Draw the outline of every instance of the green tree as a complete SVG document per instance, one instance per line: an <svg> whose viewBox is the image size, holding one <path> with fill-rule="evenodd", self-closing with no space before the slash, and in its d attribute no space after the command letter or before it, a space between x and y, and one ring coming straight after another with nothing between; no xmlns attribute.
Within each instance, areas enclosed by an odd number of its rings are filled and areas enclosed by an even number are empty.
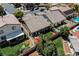
<svg viewBox="0 0 79 59"><path fill-rule="evenodd" d="M53 56L57 55L57 52L55 44L51 41L50 41L46 43L45 43L43 51L43 54L46 56L52 56L53 54Z"/></svg>
<svg viewBox="0 0 79 59"><path fill-rule="evenodd" d="M3 7L0 5L0 16L2 16L6 14Z"/></svg>
<svg viewBox="0 0 79 59"><path fill-rule="evenodd" d="M68 36L70 32L69 33L70 28L65 26L66 27L62 27L60 30L60 35L63 37L68 37Z"/></svg>
<svg viewBox="0 0 79 59"><path fill-rule="evenodd" d="M73 7L73 11L77 12L78 14L79 10L79 6L78 5L74 5Z"/></svg>
<svg viewBox="0 0 79 59"><path fill-rule="evenodd" d="M57 55L57 51L55 45L52 41L47 41L49 42L45 42L44 45L42 43L38 44L37 48L38 52L39 52L43 55L46 56L50 56L54 55L52 56Z"/></svg>
<svg viewBox="0 0 79 59"><path fill-rule="evenodd" d="M22 18L24 14L22 11L18 11L13 14L18 18Z"/></svg>

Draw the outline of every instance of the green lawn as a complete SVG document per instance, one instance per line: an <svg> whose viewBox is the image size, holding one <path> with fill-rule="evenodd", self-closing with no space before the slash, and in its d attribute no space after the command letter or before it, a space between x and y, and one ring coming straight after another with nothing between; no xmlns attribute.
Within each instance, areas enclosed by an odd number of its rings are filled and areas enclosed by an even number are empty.
<svg viewBox="0 0 79 59"><path fill-rule="evenodd" d="M64 51L63 47L62 38L60 37L56 39L53 41L55 43L57 50L59 56L63 56L64 55Z"/></svg>
<svg viewBox="0 0 79 59"><path fill-rule="evenodd" d="M78 24L78 23L73 22L72 25L74 26Z"/></svg>
<svg viewBox="0 0 79 59"><path fill-rule="evenodd" d="M14 56L18 55L18 54L22 49L27 48L28 48L23 42L21 43L16 45L11 47L11 46L6 47L4 48L0 48L0 54L4 55L5 56Z"/></svg>
<svg viewBox="0 0 79 59"><path fill-rule="evenodd" d="M52 36L52 32L49 32L45 34L41 34L40 37L42 39L50 39Z"/></svg>

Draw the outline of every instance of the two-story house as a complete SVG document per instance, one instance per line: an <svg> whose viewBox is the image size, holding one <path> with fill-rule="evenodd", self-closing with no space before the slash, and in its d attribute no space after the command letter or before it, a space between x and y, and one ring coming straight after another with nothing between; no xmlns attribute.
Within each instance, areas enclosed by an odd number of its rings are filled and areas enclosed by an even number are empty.
<svg viewBox="0 0 79 59"><path fill-rule="evenodd" d="M9 15L2 16L4 17L0 16L0 43L4 41L7 41L18 40L22 39L24 36L24 34L21 29L21 25L15 16L11 14L7 14Z"/></svg>

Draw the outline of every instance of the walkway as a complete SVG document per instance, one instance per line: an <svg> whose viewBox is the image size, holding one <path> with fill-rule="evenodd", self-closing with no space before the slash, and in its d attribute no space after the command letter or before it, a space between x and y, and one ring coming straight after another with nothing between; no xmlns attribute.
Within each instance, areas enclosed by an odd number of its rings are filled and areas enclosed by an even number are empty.
<svg viewBox="0 0 79 59"><path fill-rule="evenodd" d="M22 29L23 27L24 32L26 35L26 37L27 35L32 42L33 44L32 48L33 47L35 46L34 41L32 36L30 36L28 31L27 30L26 26L23 25L25 24L21 24Z"/></svg>

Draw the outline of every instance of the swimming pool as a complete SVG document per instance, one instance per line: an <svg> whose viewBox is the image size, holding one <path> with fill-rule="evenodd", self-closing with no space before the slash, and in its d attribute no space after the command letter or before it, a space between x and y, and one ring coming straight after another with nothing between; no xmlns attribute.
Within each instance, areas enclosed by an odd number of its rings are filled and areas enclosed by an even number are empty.
<svg viewBox="0 0 79 59"><path fill-rule="evenodd" d="M79 31L79 26L78 26L73 29L74 32Z"/></svg>
<svg viewBox="0 0 79 59"><path fill-rule="evenodd" d="M73 21L78 22L79 22L79 17L75 17L74 16Z"/></svg>
<svg viewBox="0 0 79 59"><path fill-rule="evenodd" d="M77 27L77 30L79 30L79 27Z"/></svg>

